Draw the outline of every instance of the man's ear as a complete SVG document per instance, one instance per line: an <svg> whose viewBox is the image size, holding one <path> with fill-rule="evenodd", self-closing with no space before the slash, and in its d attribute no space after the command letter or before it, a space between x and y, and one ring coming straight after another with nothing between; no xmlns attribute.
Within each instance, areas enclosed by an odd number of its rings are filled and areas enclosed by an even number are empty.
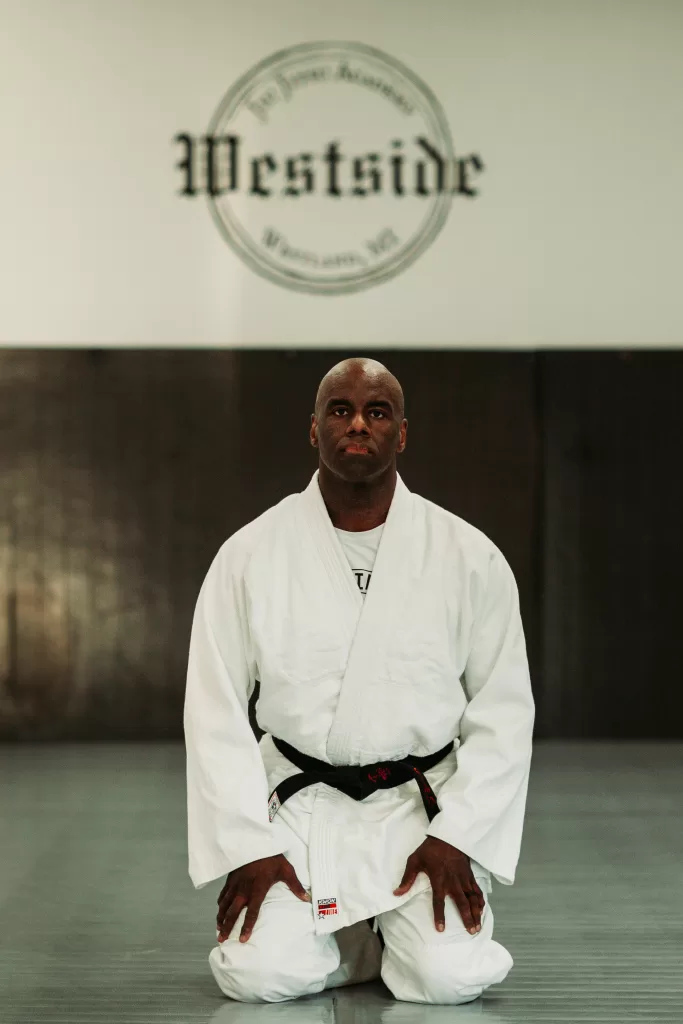
<svg viewBox="0 0 683 1024"><path fill-rule="evenodd" d="M401 441L397 451L399 454L403 452L407 445L407 431L408 423L406 419L404 419L401 424Z"/></svg>
<svg viewBox="0 0 683 1024"><path fill-rule="evenodd" d="M317 436L317 423L316 419L315 414L312 414L311 419L311 426L309 434L310 442L313 447L318 447Z"/></svg>

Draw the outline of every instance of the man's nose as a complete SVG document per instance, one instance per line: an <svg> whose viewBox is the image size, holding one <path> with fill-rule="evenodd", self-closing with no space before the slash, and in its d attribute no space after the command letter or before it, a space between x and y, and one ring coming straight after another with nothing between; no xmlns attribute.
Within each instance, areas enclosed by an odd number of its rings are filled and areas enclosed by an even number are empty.
<svg viewBox="0 0 683 1024"><path fill-rule="evenodd" d="M369 433L369 429L366 421L361 411L358 411L351 416L347 431L355 433Z"/></svg>

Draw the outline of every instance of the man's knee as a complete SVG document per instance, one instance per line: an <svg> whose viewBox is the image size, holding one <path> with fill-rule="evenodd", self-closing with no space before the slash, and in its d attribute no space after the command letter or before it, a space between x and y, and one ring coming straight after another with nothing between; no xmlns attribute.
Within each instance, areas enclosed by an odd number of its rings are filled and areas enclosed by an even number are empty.
<svg viewBox="0 0 683 1024"><path fill-rule="evenodd" d="M211 951L209 961L214 978L224 995L241 1002L280 1002L323 991L328 975L338 968L338 960L333 947L314 951L303 948L304 943L295 948L286 941L279 943L254 934L246 944L230 938Z"/></svg>
<svg viewBox="0 0 683 1024"><path fill-rule="evenodd" d="M502 982L512 966L512 957L499 943L489 939L481 942L461 943L417 944L400 963L395 963L391 950L386 950L381 976L396 999L407 1001L455 1005L472 1001L481 995L490 985Z"/></svg>

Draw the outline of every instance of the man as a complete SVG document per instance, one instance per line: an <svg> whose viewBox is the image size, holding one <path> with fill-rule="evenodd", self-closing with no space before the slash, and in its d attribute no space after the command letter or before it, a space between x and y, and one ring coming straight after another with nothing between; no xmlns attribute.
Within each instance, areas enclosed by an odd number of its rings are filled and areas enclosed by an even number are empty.
<svg viewBox="0 0 683 1024"><path fill-rule="evenodd" d="M463 520L409 491L397 473L396 457L406 448L407 424L399 382L376 361L355 358L336 365L320 383L310 433L311 444L319 450L319 467L304 493L290 495L223 543L199 593L192 629L185 708L190 876L197 889L227 874L218 902L218 943L209 958L222 993L240 1001L281 1001L380 976L397 999L428 1003L465 1003L506 977L513 959L492 937L491 877L511 885L519 854L531 752L534 710L515 582L506 561L490 540ZM258 744L248 721L248 702L257 678L261 684L257 719L266 733Z"/></svg>

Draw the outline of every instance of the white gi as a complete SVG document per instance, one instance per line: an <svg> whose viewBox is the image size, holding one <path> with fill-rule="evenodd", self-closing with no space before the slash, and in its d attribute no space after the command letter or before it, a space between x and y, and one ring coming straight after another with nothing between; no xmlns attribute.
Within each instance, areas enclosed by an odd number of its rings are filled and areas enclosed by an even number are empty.
<svg viewBox="0 0 683 1024"><path fill-rule="evenodd" d="M431 834L467 853L483 893L491 892L490 877L511 885L519 854L530 763L534 709L516 586L510 567L494 544L472 525L408 490L400 476L382 534L368 592L363 597L322 499L316 472L305 492L289 496L228 539L218 551L201 588L192 625L184 719L187 755L189 873L197 889L256 859L284 852L312 897L312 905L298 900L282 882L270 889L249 942L238 943L243 914L228 939L211 952L210 964L222 991L236 999L277 1001L370 977L380 975L397 998L425 1002L466 1002L506 976L513 960L491 937L493 920L488 895L480 932L469 936L450 897L446 901L446 930L439 934L434 927L429 879L421 873L409 893L395 897L409 855ZM292 796L269 822L268 796L282 779L298 771L275 747L270 736L280 737L302 752L335 765L363 764L433 753L455 738L455 750L426 774L441 809L430 825L416 783L376 792L361 802L319 783ZM257 720L266 733L257 744L246 711L257 678L261 683ZM376 916L386 944L384 952L365 920Z"/></svg>

